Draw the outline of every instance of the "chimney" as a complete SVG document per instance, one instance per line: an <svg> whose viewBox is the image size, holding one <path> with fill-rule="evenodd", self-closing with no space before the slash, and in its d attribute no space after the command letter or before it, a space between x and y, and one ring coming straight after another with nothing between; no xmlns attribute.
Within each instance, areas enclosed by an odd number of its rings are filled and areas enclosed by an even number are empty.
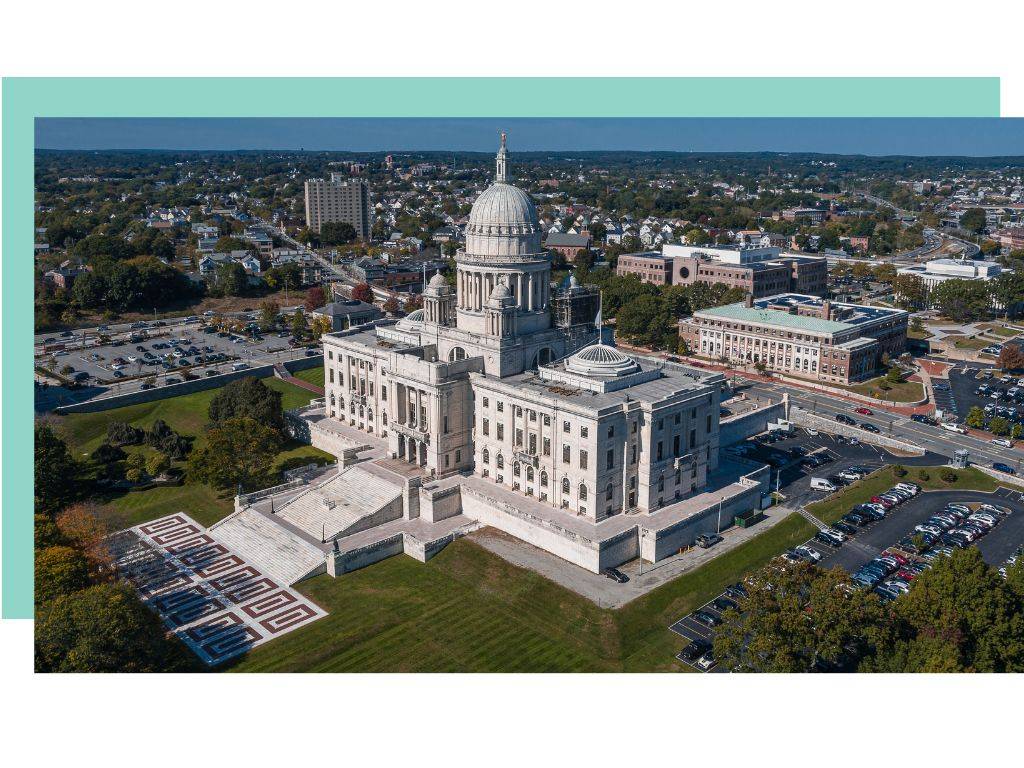
<svg viewBox="0 0 1024 768"><path fill-rule="evenodd" d="M829 300L825 299L822 304L822 318L827 320L831 318L831 305Z"/></svg>
<svg viewBox="0 0 1024 768"><path fill-rule="evenodd" d="M745 308L753 308L753 298L752 293L748 293L745 298Z"/></svg>

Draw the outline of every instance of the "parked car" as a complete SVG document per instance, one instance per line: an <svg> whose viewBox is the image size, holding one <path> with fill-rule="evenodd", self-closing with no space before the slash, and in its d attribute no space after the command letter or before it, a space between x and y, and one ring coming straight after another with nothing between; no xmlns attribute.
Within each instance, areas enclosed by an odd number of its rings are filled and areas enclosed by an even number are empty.
<svg viewBox="0 0 1024 768"><path fill-rule="evenodd" d="M716 615L704 610L697 610L693 615L694 620L709 627L715 627L721 624L722 620Z"/></svg>
<svg viewBox="0 0 1024 768"><path fill-rule="evenodd" d="M879 428L872 424L867 422L864 422L859 425L861 429L871 433L876 434L880 432Z"/></svg>
<svg viewBox="0 0 1024 768"><path fill-rule="evenodd" d="M693 640L682 650L680 655L685 659L692 662L698 659L710 650L710 645L704 641L700 640Z"/></svg>
<svg viewBox="0 0 1024 768"><path fill-rule="evenodd" d="M717 664L712 650L708 650L705 654L698 659L696 664L698 668L706 672L714 668Z"/></svg>
<svg viewBox="0 0 1024 768"><path fill-rule="evenodd" d="M745 586L740 581L725 588L725 593L729 596L736 599L742 599L748 597L748 592Z"/></svg>
<svg viewBox="0 0 1024 768"><path fill-rule="evenodd" d="M799 545L792 550L809 561L816 563L821 560L821 554L812 548L805 545Z"/></svg>
<svg viewBox="0 0 1024 768"><path fill-rule="evenodd" d="M602 571L603 575L617 583L625 583L629 581L628 577L616 568L607 568Z"/></svg>
<svg viewBox="0 0 1024 768"><path fill-rule="evenodd" d="M702 534L696 537L695 542L697 546L706 549L723 540L721 536L717 534Z"/></svg>
<svg viewBox="0 0 1024 768"><path fill-rule="evenodd" d="M854 410L854 412L860 415L864 415L869 416L873 415L873 411L866 407L859 407Z"/></svg>
<svg viewBox="0 0 1024 768"><path fill-rule="evenodd" d="M852 425L856 424L856 420L846 414L838 413L835 418L839 422L848 425Z"/></svg>
<svg viewBox="0 0 1024 768"><path fill-rule="evenodd" d="M1012 475L1016 474L1015 469L1006 464L1001 462L995 462L992 464L992 468L997 471Z"/></svg>
<svg viewBox="0 0 1024 768"><path fill-rule="evenodd" d="M738 609L738 604L733 600L724 596L720 596L710 603L714 608L720 612L730 609Z"/></svg>

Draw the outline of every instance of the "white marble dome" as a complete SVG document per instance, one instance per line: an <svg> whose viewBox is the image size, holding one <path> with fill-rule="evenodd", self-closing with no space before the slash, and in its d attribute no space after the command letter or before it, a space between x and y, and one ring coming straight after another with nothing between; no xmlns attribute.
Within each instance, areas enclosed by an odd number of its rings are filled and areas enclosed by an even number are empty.
<svg viewBox="0 0 1024 768"><path fill-rule="evenodd" d="M567 359L565 367L568 371L588 376L609 377L617 377L640 371L640 366L636 361L613 347L602 344L594 344L584 348Z"/></svg>
<svg viewBox="0 0 1024 768"><path fill-rule="evenodd" d="M535 204L527 193L509 182L506 171L506 151L504 134L497 160L495 182L484 191L473 204L466 230L465 253L470 256L481 257L495 256L500 257L536 256L542 253L542 233Z"/></svg>
<svg viewBox="0 0 1024 768"><path fill-rule="evenodd" d="M413 331L418 330L422 327L424 320L424 309L417 309L398 321L395 328L405 331Z"/></svg>

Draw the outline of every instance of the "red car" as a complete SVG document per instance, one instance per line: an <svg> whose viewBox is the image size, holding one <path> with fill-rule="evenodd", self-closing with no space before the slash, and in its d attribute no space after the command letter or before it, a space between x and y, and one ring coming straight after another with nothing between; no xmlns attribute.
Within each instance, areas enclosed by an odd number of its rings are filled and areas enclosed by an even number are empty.
<svg viewBox="0 0 1024 768"><path fill-rule="evenodd" d="M908 564L909 560L905 557L897 553L892 551L886 550L883 554L896 560L900 566L904 566Z"/></svg>
<svg viewBox="0 0 1024 768"><path fill-rule="evenodd" d="M901 569L897 572L896 577L908 582L913 581L917 574L915 572L904 569Z"/></svg>
<svg viewBox="0 0 1024 768"><path fill-rule="evenodd" d="M872 503L881 504L887 510L891 509L894 506L892 502L878 496L870 498Z"/></svg>
<svg viewBox="0 0 1024 768"><path fill-rule="evenodd" d="M873 415L873 411L871 409L864 407L860 407L855 409L855 413L868 416Z"/></svg>

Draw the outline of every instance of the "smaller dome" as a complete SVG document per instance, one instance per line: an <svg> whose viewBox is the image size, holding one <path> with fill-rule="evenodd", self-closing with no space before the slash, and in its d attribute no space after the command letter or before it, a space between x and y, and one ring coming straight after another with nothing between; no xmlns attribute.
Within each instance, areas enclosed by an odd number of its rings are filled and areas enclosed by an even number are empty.
<svg viewBox="0 0 1024 768"><path fill-rule="evenodd" d="M589 376L616 377L634 373L640 370L640 366L635 360L616 349L610 346L602 344L594 344L584 348L570 357L566 362L566 369L572 372Z"/></svg>
<svg viewBox="0 0 1024 768"><path fill-rule="evenodd" d="M447 287L447 283L446 279L442 275L438 269L428 283L428 286L435 288Z"/></svg>
<svg viewBox="0 0 1024 768"><path fill-rule="evenodd" d="M492 290L488 299L488 305L493 306L502 306L509 305L514 303L514 298L506 284L499 280Z"/></svg>
<svg viewBox="0 0 1024 768"><path fill-rule="evenodd" d="M424 319L424 309L417 309L398 321L396 328L403 331L416 331L421 330Z"/></svg>

